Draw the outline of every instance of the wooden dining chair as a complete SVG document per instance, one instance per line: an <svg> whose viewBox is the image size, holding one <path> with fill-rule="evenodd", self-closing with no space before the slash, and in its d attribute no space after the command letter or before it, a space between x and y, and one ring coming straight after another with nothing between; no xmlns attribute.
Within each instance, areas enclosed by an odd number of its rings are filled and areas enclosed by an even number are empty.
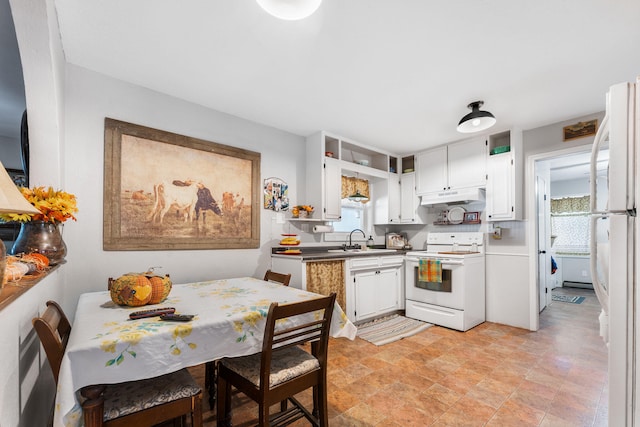
<svg viewBox="0 0 640 427"><path fill-rule="evenodd" d="M289 286L289 283L291 278L291 274L287 274L279 273L273 271L269 269L270 270L267 270L264 277L264 281L270 281L280 283L284 285L285 286Z"/></svg>
<svg viewBox="0 0 640 427"><path fill-rule="evenodd" d="M336 294L333 293L328 297L288 304L272 303L269 309L261 353L241 357L220 359L218 366L218 378L217 427L231 426L231 385L259 404L258 426L284 426L304 417L315 426L328 427L327 386L327 356L330 325ZM299 402L294 395L309 388L313 388L313 408L311 412ZM313 314L297 326L291 326L286 319L305 314ZM280 402L280 412L270 415L269 407ZM311 343L310 352L305 351L301 344ZM322 316L313 313L324 310ZM292 403L292 407L288 407L288 402Z"/></svg>
<svg viewBox="0 0 640 427"><path fill-rule="evenodd" d="M174 419L174 425L181 425L182 418L190 414L192 427L202 427L202 393L200 388L186 369L149 379L116 384L89 386L82 389L81 394L87 399L82 403L85 427L101 426L110 427L139 426L150 426ZM32 323L44 348L56 382L58 383L60 367L71 331L71 326L61 307L55 301L47 301L47 307L41 317L33 318Z"/></svg>
<svg viewBox="0 0 640 427"><path fill-rule="evenodd" d="M210 408L214 409L217 392L216 390L217 372L217 361L210 361L205 364L205 387L208 391ZM268 269L264 276L264 281L268 281L280 283L285 286L288 286L291 278L291 274L278 273Z"/></svg>

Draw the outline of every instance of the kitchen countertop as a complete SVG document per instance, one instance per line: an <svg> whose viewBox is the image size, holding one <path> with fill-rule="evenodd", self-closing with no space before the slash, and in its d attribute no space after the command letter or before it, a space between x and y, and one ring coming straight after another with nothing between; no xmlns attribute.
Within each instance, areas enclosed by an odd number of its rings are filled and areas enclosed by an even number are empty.
<svg viewBox="0 0 640 427"><path fill-rule="evenodd" d="M381 256L404 255L407 251L403 250L387 249L383 247L375 247L371 249L357 250L350 250L344 251L340 246L321 247L280 246L272 248L271 257L299 259L303 261L320 260L342 259L358 257L375 256ZM291 250L298 250L302 253L294 254L288 254L280 253L288 249Z"/></svg>

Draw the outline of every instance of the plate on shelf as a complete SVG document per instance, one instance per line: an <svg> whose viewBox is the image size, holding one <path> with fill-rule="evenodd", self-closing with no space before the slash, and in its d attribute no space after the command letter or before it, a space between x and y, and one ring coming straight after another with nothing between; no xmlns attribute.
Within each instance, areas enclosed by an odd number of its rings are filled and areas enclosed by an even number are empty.
<svg viewBox="0 0 640 427"><path fill-rule="evenodd" d="M448 210L447 217L449 223L454 224L460 224L463 222L464 218L465 209L459 206L456 206Z"/></svg>

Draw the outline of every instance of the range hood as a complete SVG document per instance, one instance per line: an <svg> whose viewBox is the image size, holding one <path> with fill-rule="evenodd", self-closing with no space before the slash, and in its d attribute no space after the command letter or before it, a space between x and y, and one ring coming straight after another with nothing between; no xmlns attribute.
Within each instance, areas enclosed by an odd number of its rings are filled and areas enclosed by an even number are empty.
<svg viewBox="0 0 640 427"><path fill-rule="evenodd" d="M461 204L481 201L485 201L485 190L480 188L465 188L467 189L448 190L444 190L440 192L427 194L421 197L421 205L430 206L442 204Z"/></svg>

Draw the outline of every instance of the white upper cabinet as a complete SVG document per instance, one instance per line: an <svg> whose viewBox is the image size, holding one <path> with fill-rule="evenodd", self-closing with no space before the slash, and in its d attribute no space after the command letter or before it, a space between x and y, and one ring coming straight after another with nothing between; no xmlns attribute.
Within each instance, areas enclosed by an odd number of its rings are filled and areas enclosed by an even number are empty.
<svg viewBox="0 0 640 427"><path fill-rule="evenodd" d="M426 194L446 190L448 186L447 171L447 146L437 148L416 154L416 159L418 174L416 189L416 194Z"/></svg>
<svg viewBox="0 0 640 427"><path fill-rule="evenodd" d="M491 221L520 220L522 216L523 169L522 160L522 132L518 130L511 130L491 135L488 138L489 154L487 164L486 213L486 220Z"/></svg>
<svg viewBox="0 0 640 427"><path fill-rule="evenodd" d="M426 213L420 206L420 198L416 195L415 188L415 177L416 175L414 171L415 157L412 155L401 158L402 174L390 173L388 182L376 184L376 188L382 185L381 191L375 192L375 201L374 224L424 224Z"/></svg>
<svg viewBox="0 0 640 427"><path fill-rule="evenodd" d="M421 209L419 196L416 195L415 188L415 172L409 173L402 173L400 181L400 223L407 224L423 224L424 220L420 214Z"/></svg>
<svg viewBox="0 0 640 427"><path fill-rule="evenodd" d="M335 221L341 218L341 168L338 160L327 156L326 153L338 148L338 140L320 132L309 136L306 140L307 157L306 168L306 192L304 198L298 201L297 204L308 204L313 206L319 219Z"/></svg>
<svg viewBox="0 0 640 427"><path fill-rule="evenodd" d="M324 180L324 194L323 219L328 220L341 220L341 189L342 185L341 180L341 169L339 161L335 159L325 157Z"/></svg>
<svg viewBox="0 0 640 427"><path fill-rule="evenodd" d="M416 194L421 195L464 188L484 188L486 184L486 151L487 143L485 138L475 138L468 140L462 141L419 153L417 157L417 181Z"/></svg>
<svg viewBox="0 0 640 427"><path fill-rule="evenodd" d="M486 186L486 150L487 144L485 138L477 138L466 141L450 144L447 146L448 152L448 175L449 189L454 189L476 187L482 188Z"/></svg>

